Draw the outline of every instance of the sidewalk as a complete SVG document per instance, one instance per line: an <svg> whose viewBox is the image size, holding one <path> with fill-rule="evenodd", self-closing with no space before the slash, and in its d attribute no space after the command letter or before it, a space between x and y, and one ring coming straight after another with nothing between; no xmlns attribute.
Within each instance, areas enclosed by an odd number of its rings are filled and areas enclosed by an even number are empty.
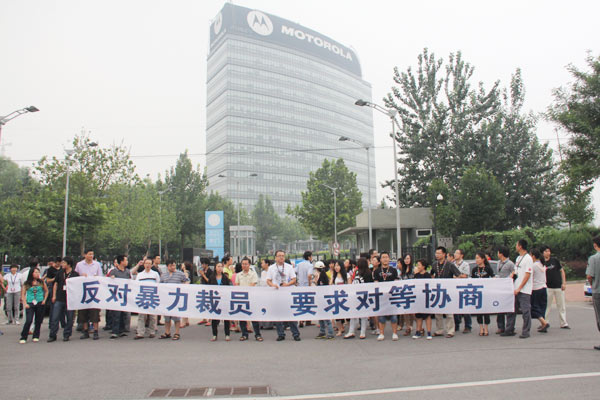
<svg viewBox="0 0 600 400"><path fill-rule="evenodd" d="M573 282L567 282L567 286L565 292L565 297L567 302L587 302L591 301L591 297L586 297L584 294L584 281L577 281Z"/></svg>

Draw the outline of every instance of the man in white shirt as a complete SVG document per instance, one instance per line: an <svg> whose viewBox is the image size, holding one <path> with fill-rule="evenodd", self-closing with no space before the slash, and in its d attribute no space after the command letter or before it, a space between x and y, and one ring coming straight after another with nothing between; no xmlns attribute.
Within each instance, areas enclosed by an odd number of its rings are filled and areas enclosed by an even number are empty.
<svg viewBox="0 0 600 400"><path fill-rule="evenodd" d="M515 263L515 269L512 275L514 282L515 307L519 307L522 312L523 324L522 333L519 337L523 339L530 337L531 317L531 295L533 287L533 281L532 277L533 271L533 261L527 250L528 244L526 240L522 239L516 243L516 249L519 254ZM507 321L505 331L501 336L514 336L515 332L516 312L507 314Z"/></svg>
<svg viewBox="0 0 600 400"><path fill-rule="evenodd" d="M471 276L470 264L464 261L464 253L462 249L457 249L454 253L454 263L462 275L466 275L465 278ZM458 331L460 330L461 319L464 319L465 327L462 334L467 334L471 332L472 328L472 319L470 314L454 314L455 330Z"/></svg>
<svg viewBox="0 0 600 400"><path fill-rule="evenodd" d="M83 329L81 339L87 339L90 337L88 327L88 323L91 322L93 327L93 340L99 340L99 331L100 309L83 309L78 311L78 322L83 324ZM82 277L103 276L101 265L100 263L94 260L94 251L90 249L85 251L85 258L76 264L75 271Z"/></svg>
<svg viewBox="0 0 600 400"><path fill-rule="evenodd" d="M258 276L254 270L250 268L250 258L244 257L241 262L242 267L242 271L236 274L236 282L235 282L237 286L256 286L258 283ZM248 339L248 334L247 321L241 320L239 322L242 334L239 341L244 341ZM252 325L255 335L256 340L262 342L263 340L260 330L260 325L258 321L252 321Z"/></svg>
<svg viewBox="0 0 600 400"><path fill-rule="evenodd" d="M10 273L4 276L4 280L6 295L6 308L8 316L7 324L19 324L19 308L21 292L21 280L18 271L18 267L16 264L12 264L10 268Z"/></svg>
<svg viewBox="0 0 600 400"><path fill-rule="evenodd" d="M295 285L296 281L296 274L292 265L285 263L285 252L282 250L277 250L275 254L275 263L269 267L267 279L267 285L276 289ZM293 321L287 322L277 322L275 323L278 334L277 341L285 340L285 329L284 324L289 326L295 341L300 341L300 333L298 329L297 323Z"/></svg>
<svg viewBox="0 0 600 400"><path fill-rule="evenodd" d="M152 314L143 314L139 313L138 315L137 332L134 338L136 340L143 339L146 332L149 338L155 338L157 316ZM146 281L160 283L160 274L152 269L153 263L149 258L144 261L144 270L138 273L136 277L136 281ZM145 323L148 319L148 328Z"/></svg>

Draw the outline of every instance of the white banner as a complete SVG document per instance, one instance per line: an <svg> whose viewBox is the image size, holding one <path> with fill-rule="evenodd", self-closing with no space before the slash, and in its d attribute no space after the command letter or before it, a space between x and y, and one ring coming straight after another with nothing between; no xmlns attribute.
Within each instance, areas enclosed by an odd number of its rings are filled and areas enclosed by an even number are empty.
<svg viewBox="0 0 600 400"><path fill-rule="evenodd" d="M140 313L208 319L270 321L282 321L356 318L361 317L417 313L438 314L478 314L514 312L513 281L509 279L423 279L361 284L301 287L284 287L277 289L270 287L253 287L155 283L104 277L75 277L67 280L68 308L72 310L91 308L107 309Z"/></svg>

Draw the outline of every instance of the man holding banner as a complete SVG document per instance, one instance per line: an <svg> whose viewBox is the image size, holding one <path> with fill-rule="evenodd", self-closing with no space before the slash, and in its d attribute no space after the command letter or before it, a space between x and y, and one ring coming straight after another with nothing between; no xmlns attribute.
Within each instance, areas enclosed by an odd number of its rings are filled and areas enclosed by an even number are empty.
<svg viewBox="0 0 600 400"><path fill-rule="evenodd" d="M292 265L285 263L285 252L282 250L277 250L275 254L275 263L269 267L267 279L267 285L276 289L295 285L296 281L296 275ZM278 334L277 342L285 340L285 325L289 326L295 341L300 341L300 333L298 329L297 322L293 321L286 322L277 322L275 323Z"/></svg>

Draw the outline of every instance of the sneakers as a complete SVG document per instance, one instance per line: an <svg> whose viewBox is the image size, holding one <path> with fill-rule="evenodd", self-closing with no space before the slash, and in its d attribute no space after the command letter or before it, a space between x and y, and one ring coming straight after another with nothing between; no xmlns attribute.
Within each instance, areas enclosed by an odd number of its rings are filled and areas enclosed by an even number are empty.
<svg viewBox="0 0 600 400"><path fill-rule="evenodd" d="M119 334L119 337L124 337L128 336L127 333L123 332Z"/></svg>
<svg viewBox="0 0 600 400"><path fill-rule="evenodd" d="M80 337L81 340L88 339L90 338L89 332L85 331L83 331L83 333Z"/></svg>
<svg viewBox="0 0 600 400"><path fill-rule="evenodd" d="M49 337L47 340L48 343L55 342L57 340L56 337Z"/></svg>
<svg viewBox="0 0 600 400"><path fill-rule="evenodd" d="M20 340L19 341L20 344L25 344L26 342L26 340L22 339Z"/></svg>
<svg viewBox="0 0 600 400"><path fill-rule="evenodd" d="M412 336L413 339L418 339L422 338L421 332L417 331L415 334L415 335Z"/></svg>
<svg viewBox="0 0 600 400"><path fill-rule="evenodd" d="M98 331L94 331L93 338L93 340L97 340L99 339L99 335Z"/></svg>
<svg viewBox="0 0 600 400"><path fill-rule="evenodd" d="M395 333L393 333L392 337L392 341L397 341L399 338L397 334Z"/></svg>
<svg viewBox="0 0 600 400"><path fill-rule="evenodd" d="M38 341L39 343L39 338L33 338L32 341L37 343Z"/></svg>
<svg viewBox="0 0 600 400"><path fill-rule="evenodd" d="M226 335L228 336L225 336L225 341L230 341L230 339L231 341L230 336Z"/></svg>
<svg viewBox="0 0 600 400"><path fill-rule="evenodd" d="M326 336L325 339L328 340L332 340L336 338L333 336Z"/></svg>
<svg viewBox="0 0 600 400"><path fill-rule="evenodd" d="M301 341L301 340L300 336L294 336L294 341Z"/></svg>
<svg viewBox="0 0 600 400"><path fill-rule="evenodd" d="M432 334L430 333L432 332L427 332L427 334L426 339L428 340L432 340L433 338Z"/></svg>
<svg viewBox="0 0 600 400"><path fill-rule="evenodd" d="M111 341L112 340L119 338L119 335L115 334L111 334L110 337Z"/></svg>
<svg viewBox="0 0 600 400"><path fill-rule="evenodd" d="M320 333L314 338L317 339L325 339L326 337L325 333Z"/></svg>
<svg viewBox="0 0 600 400"><path fill-rule="evenodd" d="M16 320L15 324L18 325L20 325L20 321L18 320Z"/></svg>
<svg viewBox="0 0 600 400"><path fill-rule="evenodd" d="M378 341L383 341L385 338L383 334L379 334L377 338Z"/></svg>
<svg viewBox="0 0 600 400"><path fill-rule="evenodd" d="M71 339L70 338L69 336L65 336L67 337L63 337L63 341L66 342L67 342Z"/></svg>

